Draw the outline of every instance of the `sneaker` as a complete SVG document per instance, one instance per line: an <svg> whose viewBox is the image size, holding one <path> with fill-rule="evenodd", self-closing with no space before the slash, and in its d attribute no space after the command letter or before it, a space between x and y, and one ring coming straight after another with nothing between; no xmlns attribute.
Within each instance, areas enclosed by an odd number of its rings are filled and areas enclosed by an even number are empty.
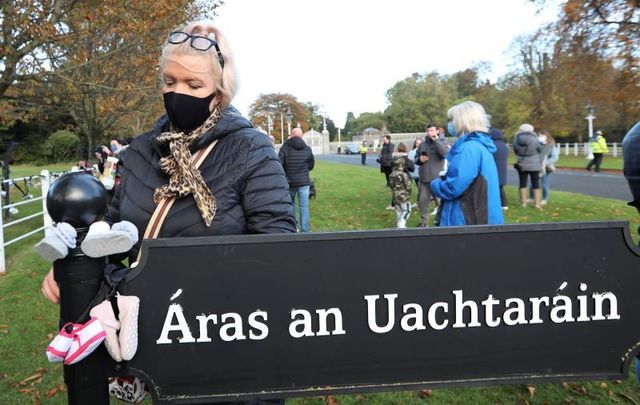
<svg viewBox="0 0 640 405"><path fill-rule="evenodd" d="M412 203L411 208L414 209L418 207L418 203Z"/></svg>
<svg viewBox="0 0 640 405"><path fill-rule="evenodd" d="M70 348L64 361L64 365L72 365L82 360L89 355L104 341L106 334L99 321L95 318L91 318L88 322L82 325L74 325L74 327L79 326L74 331L74 337Z"/></svg>
<svg viewBox="0 0 640 405"><path fill-rule="evenodd" d="M502 206L502 210L506 211L510 208L508 206Z"/></svg>
<svg viewBox="0 0 640 405"><path fill-rule="evenodd" d="M541 200L541 205L546 205L547 204L547 200Z"/></svg>
<svg viewBox="0 0 640 405"><path fill-rule="evenodd" d="M437 206L430 214L431 215L436 215L438 210Z"/></svg>
<svg viewBox="0 0 640 405"><path fill-rule="evenodd" d="M46 356L51 363L64 361L72 344L75 332L73 323L70 322L64 325L48 346L46 350Z"/></svg>
<svg viewBox="0 0 640 405"><path fill-rule="evenodd" d="M387 210L393 210L391 211L395 210L395 207L390 205L385 208Z"/></svg>

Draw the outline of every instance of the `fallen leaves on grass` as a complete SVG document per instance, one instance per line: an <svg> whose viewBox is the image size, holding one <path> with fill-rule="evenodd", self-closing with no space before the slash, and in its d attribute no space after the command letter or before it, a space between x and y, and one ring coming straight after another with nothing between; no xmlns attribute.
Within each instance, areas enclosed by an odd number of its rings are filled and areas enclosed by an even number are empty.
<svg viewBox="0 0 640 405"><path fill-rule="evenodd" d="M516 404L521 405L529 405L529 402L525 399L523 398L521 393L517 391L516 394Z"/></svg>
<svg viewBox="0 0 640 405"><path fill-rule="evenodd" d="M533 399L535 395L536 389L534 385L526 385L526 387L529 393L530 397L530 399Z"/></svg>
<svg viewBox="0 0 640 405"><path fill-rule="evenodd" d="M45 395L48 399L53 397L59 393L67 392L66 391L66 386L63 384L53 388L48 391L47 391L46 395Z"/></svg>
<svg viewBox="0 0 640 405"><path fill-rule="evenodd" d="M35 374L34 374L24 379L17 384L20 386L24 386L29 384L32 386L41 382L44 375L48 370L45 368L37 368Z"/></svg>
<svg viewBox="0 0 640 405"><path fill-rule="evenodd" d="M620 402L616 396L616 394L611 390L609 390L608 393L609 398L613 400L613 401L617 403Z"/></svg>
<svg viewBox="0 0 640 405"><path fill-rule="evenodd" d="M628 395L623 392L621 392L617 394L624 398L630 402L634 404L638 404L638 402L632 398L632 397Z"/></svg>
<svg viewBox="0 0 640 405"><path fill-rule="evenodd" d="M574 390L573 391L580 395L588 395L588 393L585 387L580 384L574 383L570 385L572 386L570 387Z"/></svg>
<svg viewBox="0 0 640 405"><path fill-rule="evenodd" d="M423 389L418 391L418 396L423 399L430 397L432 393L432 390L430 389Z"/></svg>

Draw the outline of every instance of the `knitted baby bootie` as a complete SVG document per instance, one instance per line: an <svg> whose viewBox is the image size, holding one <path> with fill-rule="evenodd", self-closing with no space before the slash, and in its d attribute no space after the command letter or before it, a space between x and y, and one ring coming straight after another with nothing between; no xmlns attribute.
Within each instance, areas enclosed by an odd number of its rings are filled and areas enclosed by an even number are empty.
<svg viewBox="0 0 640 405"><path fill-rule="evenodd" d="M70 248L72 249L76 247L76 240L77 234L75 229L69 224L62 222L53 227L48 227L45 233L46 236L38 243L33 247L37 254L47 261L52 262L63 258L67 256Z"/></svg>
<svg viewBox="0 0 640 405"><path fill-rule="evenodd" d="M87 256L95 258L107 256L115 254L128 252L135 244L138 238L137 230L133 224L127 225L119 225L115 230L110 228L109 224L103 221L98 221L91 225L85 238L81 245L81 249ZM135 231L131 231L130 227L133 227Z"/></svg>

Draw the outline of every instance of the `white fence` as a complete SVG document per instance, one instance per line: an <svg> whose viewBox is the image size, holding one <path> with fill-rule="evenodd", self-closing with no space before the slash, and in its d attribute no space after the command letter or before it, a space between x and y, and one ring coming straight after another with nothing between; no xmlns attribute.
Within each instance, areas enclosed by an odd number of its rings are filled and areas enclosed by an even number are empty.
<svg viewBox="0 0 640 405"><path fill-rule="evenodd" d="M41 196L2 206L2 199L0 199L0 273L6 272L5 252L5 248L10 245L42 231L48 226L52 226L53 222L47 211L46 204L46 196L52 181L53 181L63 173L51 173L47 170L42 170L39 176L34 176L22 178L1 180L7 193L10 193L10 185L20 181L29 180L35 177L39 177L41 184ZM31 220L37 218L42 218L43 224L36 229L31 230L12 239L5 242L4 237L4 230L15 225ZM4 223L4 210L10 210L23 205L37 203L39 202L42 206L42 210L18 219Z"/></svg>
<svg viewBox="0 0 640 405"><path fill-rule="evenodd" d="M589 145L587 141L583 143L559 143L561 150L561 155L568 156L585 156L589 155ZM413 145L413 140L423 134L415 133L417 134L410 133L412 134L392 134L392 140L396 145L400 142L404 142L409 148ZM621 143L608 143L608 151L607 155L615 157L621 156L622 151ZM337 153L338 142L331 142L330 147L330 153ZM353 144L360 145L361 141L343 141L340 143L343 147L346 144ZM451 143L455 142L455 138L447 138L447 141ZM510 149L512 149L512 145L507 143Z"/></svg>
<svg viewBox="0 0 640 405"><path fill-rule="evenodd" d="M570 156L568 155L579 156L585 156L589 155L590 151L589 145L586 141L585 143L559 143L561 150L561 155ZM614 157L618 157L622 151L621 144L617 143L608 143L608 154Z"/></svg>

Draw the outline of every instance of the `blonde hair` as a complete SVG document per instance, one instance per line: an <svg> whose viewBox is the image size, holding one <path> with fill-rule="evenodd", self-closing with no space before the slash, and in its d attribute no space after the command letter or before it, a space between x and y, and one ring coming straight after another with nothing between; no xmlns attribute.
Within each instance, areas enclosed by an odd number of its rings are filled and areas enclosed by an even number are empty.
<svg viewBox="0 0 640 405"><path fill-rule="evenodd" d="M228 106L235 95L237 88L237 84L235 67L228 42L222 33L208 20L190 22L173 28L170 32L181 31L190 34L197 34L205 36L216 41L221 52L224 63L224 68L221 66L215 46L206 51L202 51L195 49L190 46L190 39L180 44L172 44L168 42L168 37L164 41L159 63L161 72L163 71L166 60L169 56L176 55L207 55L210 59L216 90L220 96L220 102L219 106L222 112Z"/></svg>
<svg viewBox="0 0 640 405"><path fill-rule="evenodd" d="M488 132L490 125L490 116L486 114L485 110L481 104L471 101L466 101L450 108L447 113L448 118L452 120L458 134L465 132L470 133L476 131Z"/></svg>

